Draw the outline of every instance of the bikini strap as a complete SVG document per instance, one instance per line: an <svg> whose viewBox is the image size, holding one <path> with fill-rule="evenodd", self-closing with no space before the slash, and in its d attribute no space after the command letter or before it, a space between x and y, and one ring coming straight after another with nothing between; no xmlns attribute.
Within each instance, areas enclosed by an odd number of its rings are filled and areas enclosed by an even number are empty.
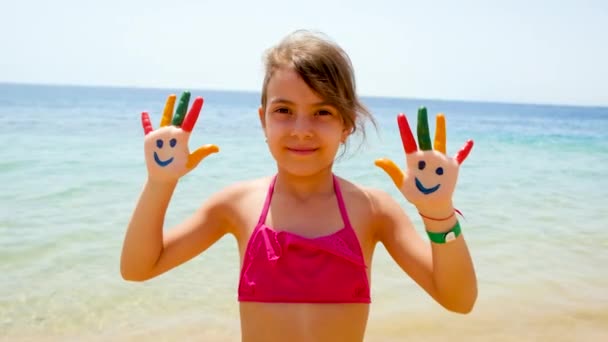
<svg viewBox="0 0 608 342"><path fill-rule="evenodd" d="M259 226L264 223L265 223L266 219L269 209L274 190L276 179L276 174L272 179L269 186L264 205L258 221L258 226Z"/></svg>
<svg viewBox="0 0 608 342"><path fill-rule="evenodd" d="M333 176L333 180L334 188L338 202L339 209L342 217L342 219L346 227L350 227L352 230L352 228L348 215L342 194L338 179L334 174Z"/></svg>

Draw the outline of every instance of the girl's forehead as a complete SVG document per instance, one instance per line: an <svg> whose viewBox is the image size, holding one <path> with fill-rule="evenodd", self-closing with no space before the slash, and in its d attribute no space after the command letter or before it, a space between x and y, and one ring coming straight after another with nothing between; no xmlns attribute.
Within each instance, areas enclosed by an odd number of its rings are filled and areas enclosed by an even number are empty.
<svg viewBox="0 0 608 342"><path fill-rule="evenodd" d="M267 86L267 95L268 103L270 104L274 102L290 102L296 104L317 104L323 102L324 100L321 96L312 90L300 76L299 74L292 69L281 68L274 72Z"/></svg>

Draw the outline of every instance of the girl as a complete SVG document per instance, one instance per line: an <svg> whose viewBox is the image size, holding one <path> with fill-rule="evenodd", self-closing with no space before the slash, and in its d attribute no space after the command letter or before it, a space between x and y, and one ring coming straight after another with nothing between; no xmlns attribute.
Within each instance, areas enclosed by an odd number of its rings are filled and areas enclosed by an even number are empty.
<svg viewBox="0 0 608 342"><path fill-rule="evenodd" d="M336 44L317 35L296 31L267 53L259 116L270 152L276 161L277 171L274 176L234 184L209 197L192 216L163 234L164 215L179 178L197 166L207 155L219 151L215 145L206 145L190 154L187 142L202 106L202 98L195 99L188 114L189 93L184 94L173 117L175 95L169 97L159 129L153 130L146 112L142 114L145 137L145 152L148 177L126 232L121 261L121 273L125 280L144 281L176 267L203 252L226 234L232 234L237 241L241 262L238 296L243 341L363 341L369 312L371 262L376 243L382 243L398 265L433 298L448 310L465 313L472 309L477 295L475 271L451 201L459 166L471 149L471 142L454 158L445 157L445 122L439 117L434 152L431 147L425 110L419 113L419 150L404 116L398 118L407 156L407 171L402 173L390 160L380 159L375 163L387 172L408 200L418 208L431 241L430 245L419 236L401 207L387 193L354 184L333 174L332 165L340 146L371 117L357 97L353 72L349 58Z"/></svg>

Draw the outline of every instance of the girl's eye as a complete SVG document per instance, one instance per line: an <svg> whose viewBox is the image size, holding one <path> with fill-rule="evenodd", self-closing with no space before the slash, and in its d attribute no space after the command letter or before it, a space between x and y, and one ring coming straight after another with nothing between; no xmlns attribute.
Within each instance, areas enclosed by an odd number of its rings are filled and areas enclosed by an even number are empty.
<svg viewBox="0 0 608 342"><path fill-rule="evenodd" d="M275 112L283 114L287 114L289 113L289 109L285 108L277 108L275 111Z"/></svg>
<svg viewBox="0 0 608 342"><path fill-rule="evenodd" d="M326 110L321 110L317 112L318 115L323 116L330 116L333 114L330 111Z"/></svg>

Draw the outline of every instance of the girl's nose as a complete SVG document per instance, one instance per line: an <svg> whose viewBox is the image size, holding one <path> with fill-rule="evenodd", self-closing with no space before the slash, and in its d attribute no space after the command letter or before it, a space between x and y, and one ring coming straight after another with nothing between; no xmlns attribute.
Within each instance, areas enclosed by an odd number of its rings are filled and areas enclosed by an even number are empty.
<svg viewBox="0 0 608 342"><path fill-rule="evenodd" d="M311 118L307 115L297 115L293 123L292 130L292 136L296 136L301 139L308 138L313 135L313 126Z"/></svg>

